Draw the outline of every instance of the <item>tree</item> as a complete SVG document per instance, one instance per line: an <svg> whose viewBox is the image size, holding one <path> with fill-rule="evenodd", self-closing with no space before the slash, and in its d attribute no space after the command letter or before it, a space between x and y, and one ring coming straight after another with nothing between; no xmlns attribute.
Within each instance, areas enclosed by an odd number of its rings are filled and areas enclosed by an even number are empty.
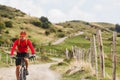
<svg viewBox="0 0 120 80"><path fill-rule="evenodd" d="M48 19L48 18L43 16L39 19L42 23L42 28L45 28L46 29L50 27L51 23Z"/></svg>
<svg viewBox="0 0 120 80"><path fill-rule="evenodd" d="M47 17L42 16L39 20L44 23L50 23L50 22Z"/></svg>

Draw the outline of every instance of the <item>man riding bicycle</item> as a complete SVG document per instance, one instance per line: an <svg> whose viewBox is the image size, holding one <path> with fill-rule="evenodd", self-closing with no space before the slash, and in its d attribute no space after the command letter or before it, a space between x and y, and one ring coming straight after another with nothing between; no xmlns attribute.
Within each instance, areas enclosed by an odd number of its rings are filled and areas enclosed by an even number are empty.
<svg viewBox="0 0 120 80"><path fill-rule="evenodd" d="M12 59L14 57L14 53L15 49L17 53L16 57L22 57L26 58L24 59L26 67L26 75L30 74L28 72L28 59L29 55L28 50L28 45L30 49L33 56L35 56L35 51L33 46L30 40L28 38L27 40L27 35L25 31L21 31L20 34L20 38L15 41L11 50L11 54L10 55ZM17 80L19 80L19 72L21 65L20 67L21 63L21 59L16 59L16 76Z"/></svg>

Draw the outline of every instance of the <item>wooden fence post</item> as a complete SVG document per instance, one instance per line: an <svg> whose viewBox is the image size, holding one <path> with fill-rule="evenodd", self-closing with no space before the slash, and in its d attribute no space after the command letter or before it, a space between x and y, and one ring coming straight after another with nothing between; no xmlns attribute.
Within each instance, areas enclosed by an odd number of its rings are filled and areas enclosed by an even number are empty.
<svg viewBox="0 0 120 80"><path fill-rule="evenodd" d="M75 50L73 46L72 45L72 50L73 58L75 58Z"/></svg>
<svg viewBox="0 0 120 80"><path fill-rule="evenodd" d="M81 60L80 59L80 55L81 53L78 47L75 48L77 49L75 49L77 61Z"/></svg>
<svg viewBox="0 0 120 80"><path fill-rule="evenodd" d="M8 54L6 52L6 62L8 65Z"/></svg>
<svg viewBox="0 0 120 80"><path fill-rule="evenodd" d="M69 59L69 52L67 48L66 49L66 53L65 51L66 57L66 59Z"/></svg>
<svg viewBox="0 0 120 80"><path fill-rule="evenodd" d="M13 60L10 58L10 64L12 65L13 64Z"/></svg>
<svg viewBox="0 0 120 80"><path fill-rule="evenodd" d="M91 65L91 54L92 52L90 47L89 58L89 62Z"/></svg>
<svg viewBox="0 0 120 80"><path fill-rule="evenodd" d="M98 42L98 49L100 57L100 66L101 76L102 80L105 76L105 71L104 58L104 54L103 45L102 41L101 30L98 30L97 34Z"/></svg>
<svg viewBox="0 0 120 80"><path fill-rule="evenodd" d="M113 52L112 51L113 60L112 58L113 65L113 74L112 72L113 76L113 79L111 80L116 80L116 34L118 33L114 32L113 33L113 44L112 42L113 46L113 50L112 48Z"/></svg>
<svg viewBox="0 0 120 80"><path fill-rule="evenodd" d="M95 35L93 35L93 48L94 50L93 51L95 55L95 72L97 79L98 80L98 62L97 57L99 56L97 56L96 43Z"/></svg>
<svg viewBox="0 0 120 80"><path fill-rule="evenodd" d="M0 52L0 62L2 59L2 54Z"/></svg>
<svg viewBox="0 0 120 80"><path fill-rule="evenodd" d="M89 57L92 68L93 67L95 62L94 61L94 45L93 38L91 38L91 43L90 50L91 48L90 52L91 50L90 55L90 57Z"/></svg>

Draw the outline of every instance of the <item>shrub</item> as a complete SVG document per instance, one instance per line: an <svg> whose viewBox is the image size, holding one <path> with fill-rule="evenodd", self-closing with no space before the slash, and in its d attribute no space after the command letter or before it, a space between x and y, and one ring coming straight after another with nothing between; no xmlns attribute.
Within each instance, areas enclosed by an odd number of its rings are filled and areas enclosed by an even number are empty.
<svg viewBox="0 0 120 80"><path fill-rule="evenodd" d="M10 34L9 33L8 29L7 31L5 31L6 34Z"/></svg>
<svg viewBox="0 0 120 80"><path fill-rule="evenodd" d="M31 38L30 34L28 37L29 38Z"/></svg>
<svg viewBox="0 0 120 80"><path fill-rule="evenodd" d="M25 27L20 27L21 30L25 29L23 28Z"/></svg>
<svg viewBox="0 0 120 80"><path fill-rule="evenodd" d="M12 28L13 26L13 25L12 21L6 21L5 24L6 27Z"/></svg>
<svg viewBox="0 0 120 80"><path fill-rule="evenodd" d="M44 23L50 23L50 22L47 17L42 16L39 20Z"/></svg>
<svg viewBox="0 0 120 80"><path fill-rule="evenodd" d="M46 29L49 28L50 28L51 23L48 19L48 18L43 16L39 19L42 23L42 28Z"/></svg>
<svg viewBox="0 0 120 80"><path fill-rule="evenodd" d="M40 27L42 26L40 21L35 21L31 23L34 25Z"/></svg>
<svg viewBox="0 0 120 80"><path fill-rule="evenodd" d="M52 27L49 29L51 33L54 32L56 32L56 29Z"/></svg>
<svg viewBox="0 0 120 80"><path fill-rule="evenodd" d="M57 36L61 38L66 36L65 35L64 33L63 33L58 33Z"/></svg>
<svg viewBox="0 0 120 80"><path fill-rule="evenodd" d="M45 35L47 36L50 35L50 31L46 30L48 31L45 31Z"/></svg>
<svg viewBox="0 0 120 80"><path fill-rule="evenodd" d="M0 34L2 30L5 29L5 23L4 22L0 22Z"/></svg>
<svg viewBox="0 0 120 80"><path fill-rule="evenodd" d="M63 32L60 28L58 31L59 32Z"/></svg>
<svg viewBox="0 0 120 80"><path fill-rule="evenodd" d="M47 22L43 23L42 24L42 28L46 29L50 28L50 24Z"/></svg>
<svg viewBox="0 0 120 80"><path fill-rule="evenodd" d="M118 32L120 32L120 25L118 24L115 25L115 30Z"/></svg>
<svg viewBox="0 0 120 80"><path fill-rule="evenodd" d="M120 37L120 34L118 32L117 37Z"/></svg>

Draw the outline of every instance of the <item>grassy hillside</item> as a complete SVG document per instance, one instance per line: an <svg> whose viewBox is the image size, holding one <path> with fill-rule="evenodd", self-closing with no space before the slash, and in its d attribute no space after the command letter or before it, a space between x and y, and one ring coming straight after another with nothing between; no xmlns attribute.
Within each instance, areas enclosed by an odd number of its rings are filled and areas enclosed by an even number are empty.
<svg viewBox="0 0 120 80"><path fill-rule="evenodd" d="M105 33L104 35L109 34L109 32L112 32L110 31L115 30L115 25L110 23L106 23L92 22L88 22L76 20L72 21L68 21L63 23L56 24L59 25L63 26L66 31L68 32L65 32L69 35L71 33L72 33L80 31L80 32L84 32L86 36L91 37L92 35L90 34L96 34L96 30L101 29L101 30L106 32Z"/></svg>
<svg viewBox="0 0 120 80"><path fill-rule="evenodd" d="M11 41L13 38L17 38L19 37L19 33L22 29L23 30L27 31L28 35L28 39L29 37L33 42L36 45L44 44L45 42L45 44L53 41L58 37L56 33L57 33L57 28L52 24L48 21L46 17L39 18L35 17L32 17L17 9L10 7L2 5L0 5L0 43L5 43L3 42L11 43Z"/></svg>
<svg viewBox="0 0 120 80"><path fill-rule="evenodd" d="M0 5L0 25L2 25L2 27L0 26L1 27L0 32L0 36L1 34L0 39L1 37L0 43L7 42L7 43L11 43L11 40L14 38L18 37L20 31L22 30L26 30L28 33L28 38L30 38L33 42L34 44L38 45L51 43L55 41L55 40L65 36L69 36L70 37L75 35L75 33L80 32L84 32L84 36L90 38L91 34L95 34L97 29L101 27L95 27L91 25L92 23L87 22L83 21L76 21L78 20L64 22L64 23L53 24L49 23L49 19L47 23L46 21L45 24L40 20L44 20L45 19L41 19L36 17L32 17L17 9L2 5ZM112 28L108 26L111 25L113 26L111 27L114 28L114 25L112 24L107 23L101 24L103 23L94 23L101 26L102 26L103 30L106 28ZM108 36L109 33L107 31L105 35ZM49 26L49 28L46 28L46 26Z"/></svg>
<svg viewBox="0 0 120 80"><path fill-rule="evenodd" d="M3 6L5 5L0 5L0 16L2 17L11 19L16 17L17 16L23 17L25 14L25 13L20 11L20 10L14 8Z"/></svg>
<svg viewBox="0 0 120 80"><path fill-rule="evenodd" d="M22 32L20 31L25 30L28 34L28 39L32 40L33 44L34 44L35 48L39 48L42 46L40 45L45 45L53 41L58 38L60 37L57 34L57 30L60 29L56 27L51 23L49 21L46 17L43 17L43 16L39 18L30 16L19 10L8 6L2 5L0 5L0 60L1 60L0 62L0 66L5 65L6 65L6 57L3 56L6 56L6 52L5 51L9 49L3 47L7 45L5 45L2 47L1 47L4 43L8 45L6 46L9 46L13 44L13 40L17 38L19 38L19 32ZM2 54L2 59L1 57Z"/></svg>

